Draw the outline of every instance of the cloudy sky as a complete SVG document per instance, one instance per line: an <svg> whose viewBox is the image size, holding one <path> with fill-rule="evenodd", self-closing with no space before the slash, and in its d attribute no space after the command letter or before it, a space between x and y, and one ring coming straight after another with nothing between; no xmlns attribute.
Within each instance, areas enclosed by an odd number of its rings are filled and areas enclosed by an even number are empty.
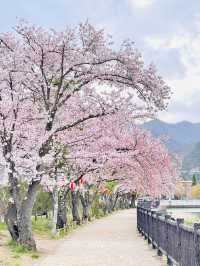
<svg viewBox="0 0 200 266"><path fill-rule="evenodd" d="M111 33L116 43L128 38L134 40L138 48L142 53L146 63L153 61L156 65L160 73L171 87L173 91L173 95L167 112L160 114L159 118L169 122L175 122L184 120L188 120L194 122L200 122L200 0L93 0L9 0L1 1L0 31L9 31L16 23L16 17L24 18L31 22L44 26L53 28L62 29L67 25L74 25L87 19L92 23L100 27L104 27L108 33Z"/></svg>

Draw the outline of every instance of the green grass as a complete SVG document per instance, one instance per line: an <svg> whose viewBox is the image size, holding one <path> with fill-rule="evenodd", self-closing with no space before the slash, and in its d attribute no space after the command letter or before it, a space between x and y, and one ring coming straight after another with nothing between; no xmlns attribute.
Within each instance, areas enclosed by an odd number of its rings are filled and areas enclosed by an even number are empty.
<svg viewBox="0 0 200 266"><path fill-rule="evenodd" d="M32 220L32 223L33 231L38 234L41 234L49 236L51 235L52 224L50 219L48 219L41 217L37 217L39 218L35 221L36 220Z"/></svg>
<svg viewBox="0 0 200 266"><path fill-rule="evenodd" d="M33 217L32 222L33 231L40 234L42 233L45 234L49 234L51 231L51 226L52 228L51 221L50 219L47 219L43 217L37 217L39 218L35 221ZM7 228L6 224L1 222L0 225L0 231L4 231L8 229Z"/></svg>
<svg viewBox="0 0 200 266"><path fill-rule="evenodd" d="M34 259L38 259L39 258L39 254L35 252L30 256Z"/></svg>
<svg viewBox="0 0 200 266"><path fill-rule="evenodd" d="M5 240L5 244L10 252L9 251L10 255L9 258L7 257L0 259L0 265L7 266L21 266L24 255L30 257L35 260L39 258L40 254L36 251L30 251L25 248L25 247L18 245L15 241L11 240L8 239L10 239L9 234L5 233L7 231L7 227L5 223L0 223L0 238L1 236L1 235L6 237ZM33 221L33 227L34 231L40 234L46 234L48 235L50 231L50 220L49 220L42 218L38 218L37 222Z"/></svg>
<svg viewBox="0 0 200 266"><path fill-rule="evenodd" d="M12 255L10 260L4 265L13 266L19 266L22 264L19 262L17 262L22 260L21 256L26 255L30 256L34 259L38 259L39 257L39 255L37 251L30 251L26 248L17 244L15 241L11 240L9 241L8 241L7 245L11 251L11 253ZM16 264L15 262L16 260Z"/></svg>
<svg viewBox="0 0 200 266"><path fill-rule="evenodd" d="M1 222L0 223L0 231L2 231L6 230L6 224Z"/></svg>
<svg viewBox="0 0 200 266"><path fill-rule="evenodd" d="M14 255L17 254L23 254L28 253L28 250L24 247L20 245L16 244L18 243L12 240L11 240L7 242L9 243L7 244L8 246L14 254Z"/></svg>
<svg viewBox="0 0 200 266"><path fill-rule="evenodd" d="M52 223L51 219L47 219L43 217L37 217L39 218L35 221L34 217L32 220L32 224L33 230L36 234L44 235L42 236L47 236L50 238L55 239L59 239L65 237L70 232L78 227L78 226L73 223L71 219L69 219L68 223L68 227L60 230L58 230L58 234L55 236L52 235Z"/></svg>
<svg viewBox="0 0 200 266"><path fill-rule="evenodd" d="M13 262L6 262L6 263L2 265L7 266L20 266L20 264L18 263L14 263L13 265Z"/></svg>

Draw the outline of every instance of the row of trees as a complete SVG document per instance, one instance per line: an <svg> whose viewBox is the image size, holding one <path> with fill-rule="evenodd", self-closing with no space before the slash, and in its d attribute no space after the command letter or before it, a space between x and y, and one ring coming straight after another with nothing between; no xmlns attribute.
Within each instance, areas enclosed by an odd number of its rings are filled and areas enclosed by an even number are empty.
<svg viewBox="0 0 200 266"><path fill-rule="evenodd" d="M38 191L32 214L36 222L41 215L51 220L50 227L51 225L53 237L57 234L59 229L69 230L70 228L72 220L76 225L89 221L93 218L99 218L117 209L121 209L135 207L136 194L123 191L116 181L107 181L97 186L93 184L89 185L84 181L85 185L83 186L79 184L72 190L68 187L66 185L59 188L58 193L58 208L56 221L52 221L55 215L56 208L53 196L53 191L52 191L41 185ZM6 210L9 204L9 192L8 187L4 186L0 189L1 200L0 211L0 222L3 222L7 219ZM16 237L17 231L12 231L13 237L14 239ZM12 229L12 224L9 224L11 231ZM27 186L26 182L23 186ZM63 202L63 196L65 199ZM64 201L64 206L62 205Z"/></svg>
<svg viewBox="0 0 200 266"><path fill-rule="evenodd" d="M97 30L88 23L82 24L74 28L68 28L64 31L47 30L21 21L15 28L13 32L0 34L0 146L1 162L5 172L0 178L9 184L10 202L7 210L6 219L11 236L20 244L32 249L36 248L31 226L31 219L32 211L37 192L40 185L52 192L54 205L54 225L59 226L65 224L66 212L66 193L70 188L74 210L74 216L76 211L77 195L81 196L82 205L84 209L84 218L88 218L88 210L91 204L89 199L90 191L94 185L99 189L104 182L116 182L121 193L136 193L158 196L170 193L176 173L171 157L160 140L156 139L148 132L136 125L140 120L154 115L157 111L165 109L170 96L170 89L156 73L154 66L145 67L140 54L131 41L124 41L118 49L114 49L111 38L106 36L103 30ZM116 199L104 198L110 202Z"/></svg>

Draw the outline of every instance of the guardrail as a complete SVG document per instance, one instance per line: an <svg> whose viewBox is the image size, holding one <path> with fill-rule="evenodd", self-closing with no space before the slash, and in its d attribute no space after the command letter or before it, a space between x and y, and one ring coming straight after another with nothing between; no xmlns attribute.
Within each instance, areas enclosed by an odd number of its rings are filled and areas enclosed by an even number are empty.
<svg viewBox="0 0 200 266"><path fill-rule="evenodd" d="M169 215L163 214L157 211L152 210L145 207L137 206L137 228L140 233L147 239L149 244L152 244L152 248L157 249L157 253L160 257L163 254L167 256L167 265L192 266L200 266L200 223L195 223L193 228L188 226L184 225L184 219L174 219Z"/></svg>
<svg viewBox="0 0 200 266"><path fill-rule="evenodd" d="M200 200L161 200L160 203L161 206L165 206L169 208L171 207L174 208L172 207L181 208L200 208Z"/></svg>

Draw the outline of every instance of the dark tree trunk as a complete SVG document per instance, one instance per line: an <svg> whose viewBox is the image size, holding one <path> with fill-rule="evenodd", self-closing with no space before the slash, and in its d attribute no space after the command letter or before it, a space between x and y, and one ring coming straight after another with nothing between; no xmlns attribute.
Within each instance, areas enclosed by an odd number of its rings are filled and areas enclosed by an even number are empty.
<svg viewBox="0 0 200 266"><path fill-rule="evenodd" d="M130 206L131 208L135 208L135 203L136 195L134 193L131 197L131 202Z"/></svg>
<svg viewBox="0 0 200 266"><path fill-rule="evenodd" d="M89 191L86 191L84 194L80 193L80 197L82 205L83 211L83 216L82 218L84 222L87 222L89 219L89 212L91 204L90 205Z"/></svg>
<svg viewBox="0 0 200 266"><path fill-rule="evenodd" d="M7 215L6 213L5 219L8 229L13 240L16 241L23 246L30 250L36 250L36 244L32 234L32 223L31 219L33 206L36 196L37 188L39 184L39 181L35 181L37 182L32 182L29 186L26 199L24 200L20 203L18 201L18 205L17 207L15 203L10 204L8 208Z"/></svg>
<svg viewBox="0 0 200 266"><path fill-rule="evenodd" d="M61 191L60 190L59 198L58 207L57 222L57 226L56 224L57 229L61 229L67 226L67 204L66 206L67 202L67 191L65 190Z"/></svg>
<svg viewBox="0 0 200 266"><path fill-rule="evenodd" d="M20 198L20 192L18 184L18 180L14 174L15 172L15 164L9 157L8 161L9 167L10 170L8 175L9 181L9 186L10 184L9 190L12 201L13 202L9 204L5 218L9 233L14 241L18 241L19 237L18 218L18 211L20 208L20 203L21 205ZM8 147L11 148L11 146Z"/></svg>
<svg viewBox="0 0 200 266"><path fill-rule="evenodd" d="M104 195L103 197L104 205L103 209L104 215L106 215L108 211L108 200L107 195Z"/></svg>
<svg viewBox="0 0 200 266"><path fill-rule="evenodd" d="M107 202L107 209L108 213L111 213L112 211L113 202L113 198L111 194L109 197L108 195Z"/></svg>
<svg viewBox="0 0 200 266"><path fill-rule="evenodd" d="M58 190L57 186L55 186L52 193L52 200L53 210L52 225L52 235L55 236L57 232L57 226L58 210Z"/></svg>
<svg viewBox="0 0 200 266"><path fill-rule="evenodd" d="M31 222L32 212L33 206L36 198L38 187L40 182L39 180L37 181L33 181L29 186L26 199L24 200L23 201L20 210L18 211L19 213L18 223L19 233L19 243L27 248L27 249L32 250L36 250L36 245L35 241L33 237L32 230L32 220Z"/></svg>
<svg viewBox="0 0 200 266"><path fill-rule="evenodd" d="M18 223L19 233L19 240L18 240L20 244L30 250L36 250L36 245L35 241L33 237L32 230L31 218L30 211L27 206L25 208L20 211L19 224Z"/></svg>
<svg viewBox="0 0 200 266"><path fill-rule="evenodd" d="M116 196L115 194L112 206L112 211L114 211L117 204L118 197L119 197L118 193L116 193Z"/></svg>
<svg viewBox="0 0 200 266"><path fill-rule="evenodd" d="M7 227L8 230L11 236L14 241L18 241L19 237L18 227L17 216L17 211L16 206L13 202L13 204L9 204L6 215L5 216L5 220Z"/></svg>
<svg viewBox="0 0 200 266"><path fill-rule="evenodd" d="M125 198L121 197L119 203L119 205L120 209L124 209L124 199Z"/></svg>
<svg viewBox="0 0 200 266"><path fill-rule="evenodd" d="M72 211L73 221L74 221L79 225L80 225L80 221L81 222L78 210L79 194L79 192L77 191L73 191L71 192L72 204Z"/></svg>
<svg viewBox="0 0 200 266"><path fill-rule="evenodd" d="M8 226L8 229L11 235L12 239L16 241L20 244L26 247L26 248L36 250L36 245L32 235L31 220L32 211L38 185L38 181L33 182L29 185L25 200L22 201L20 198L20 190L18 185L18 181L15 175L15 164L10 159L9 163L10 167L9 179L10 187L10 193L12 198L14 202L11 204L9 206L6 217L6 222Z"/></svg>
<svg viewBox="0 0 200 266"><path fill-rule="evenodd" d="M124 205L124 209L128 208L128 204L127 195L124 195L123 199Z"/></svg>

